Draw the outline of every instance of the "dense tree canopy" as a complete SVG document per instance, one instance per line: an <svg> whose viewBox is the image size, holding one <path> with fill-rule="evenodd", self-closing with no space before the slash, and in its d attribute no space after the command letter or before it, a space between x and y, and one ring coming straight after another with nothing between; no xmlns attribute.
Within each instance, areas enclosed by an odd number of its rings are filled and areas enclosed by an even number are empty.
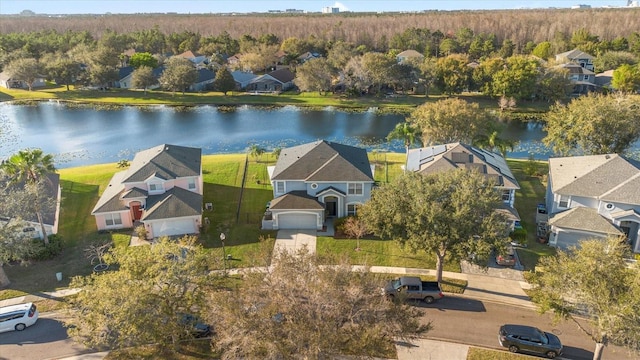
<svg viewBox="0 0 640 360"><path fill-rule="evenodd" d="M102 273L94 273L85 277L75 277L70 286L84 289L71 302L70 317L67 322L69 335L90 347L112 349L151 344L157 344L165 349L174 346L190 332L189 324L180 320L184 313L202 317L206 304L205 295L218 286L219 276L208 271L212 257L196 244L194 238L184 237L179 242L162 239L152 246L129 247L115 247L103 257L112 270Z"/></svg>
<svg viewBox="0 0 640 360"><path fill-rule="evenodd" d="M175 94L176 91L180 91L185 92L187 88L195 82L197 78L197 72L192 62L187 59L176 57L172 57L165 63L165 69L159 79L161 85L166 89L171 91Z"/></svg>
<svg viewBox="0 0 640 360"><path fill-rule="evenodd" d="M32 58L26 58L22 59L17 59L7 64L6 68L6 72L10 74L13 79L23 81L27 84L29 91L31 91L34 83L39 77L43 71L43 67L41 65L36 59Z"/></svg>
<svg viewBox="0 0 640 360"><path fill-rule="evenodd" d="M144 89L146 95L147 89L152 86L158 83L158 79L154 76L152 67L142 65L134 70L132 74L131 83L131 88Z"/></svg>
<svg viewBox="0 0 640 360"><path fill-rule="evenodd" d="M635 65L623 64L614 71L611 83L611 86L615 89L622 92L628 93L632 93L640 89L640 65Z"/></svg>
<svg viewBox="0 0 640 360"><path fill-rule="evenodd" d="M446 259L456 260L465 259L473 254L478 259L487 256L494 247L503 248L508 238L508 230L506 221L496 210L501 204L500 195L484 176L477 172L459 169L430 175L408 172L403 174L391 183L383 185L372 192L371 199L359 209L358 215L375 234L383 238L395 240L415 251L424 251L437 257L437 280L441 282L444 263Z"/></svg>
<svg viewBox="0 0 640 360"><path fill-rule="evenodd" d="M422 137L422 142L425 146L455 142L471 143L471 141L479 135L486 134L491 122L486 112L480 109L478 103L471 103L461 99L455 98L450 98L433 102L429 102L419 106L412 112L408 120L410 124L416 127L419 131Z"/></svg>
<svg viewBox="0 0 640 360"><path fill-rule="evenodd" d="M213 340L216 350L220 351L223 359L289 359L293 358L326 359L352 355L359 357L378 357L382 354L395 353L395 339L410 339L426 332L430 327L418 323L422 312L419 308L386 300L379 291L382 283L369 273L353 271L349 265L325 266L315 255L303 250L294 254L284 252L277 254L272 266L264 272L251 273L245 276L237 291L214 294L211 301L213 308L210 319L216 326L216 334Z"/></svg>
<svg viewBox="0 0 640 360"><path fill-rule="evenodd" d="M295 85L302 91L316 91L320 93L330 91L333 78L333 73L332 68L326 58L320 58L318 59L312 59L297 67L296 72Z"/></svg>
<svg viewBox="0 0 640 360"><path fill-rule="evenodd" d="M623 153L636 141L640 138L640 101L637 96L629 95L607 95L592 94L573 99L568 105L555 104L546 115L546 126L547 136L542 140L546 145L551 147L555 153L565 155L575 151L591 154Z"/></svg>
<svg viewBox="0 0 640 360"><path fill-rule="evenodd" d="M158 61L151 53L145 52L134 53L129 60L129 64L136 69L142 66L146 66L152 68L156 68L158 65Z"/></svg>
<svg viewBox="0 0 640 360"><path fill-rule="evenodd" d="M593 360L601 359L603 348L610 343L622 346L636 352L640 352L640 340L637 335L640 331L640 322L638 318L640 311L640 283L637 265L630 268L624 258L629 255L630 246L619 238L583 240L578 247L574 247L567 251L558 251L557 255L541 257L539 265L544 271L535 274L531 281L533 285L532 300L537 303L541 312L551 311L557 320L570 319L596 343ZM586 314L587 326L583 326L579 318Z"/></svg>

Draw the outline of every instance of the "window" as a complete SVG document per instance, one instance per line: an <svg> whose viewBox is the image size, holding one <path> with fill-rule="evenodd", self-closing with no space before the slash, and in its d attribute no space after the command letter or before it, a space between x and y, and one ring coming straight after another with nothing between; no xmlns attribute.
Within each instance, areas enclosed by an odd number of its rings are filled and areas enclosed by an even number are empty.
<svg viewBox="0 0 640 360"><path fill-rule="evenodd" d="M107 214L105 217L105 221L107 226L111 226L120 225L122 224L122 221L120 213L115 213L117 214Z"/></svg>
<svg viewBox="0 0 640 360"><path fill-rule="evenodd" d="M560 195L559 203L559 207L566 208L569 206L569 196L564 195Z"/></svg>
<svg viewBox="0 0 640 360"><path fill-rule="evenodd" d="M610 203L606 203L605 207L607 210L611 210L614 209L615 205L614 207L614 204Z"/></svg>
<svg viewBox="0 0 640 360"><path fill-rule="evenodd" d="M584 81L588 81L589 79L589 75L584 75L583 78Z"/></svg>
<svg viewBox="0 0 640 360"><path fill-rule="evenodd" d="M349 183L348 186L348 194L351 195L363 195L363 184L361 183Z"/></svg>
<svg viewBox="0 0 640 360"><path fill-rule="evenodd" d="M316 189L318 188L318 184L316 183L312 183L311 186L312 189Z"/></svg>
<svg viewBox="0 0 640 360"><path fill-rule="evenodd" d="M511 191L509 190L503 190L502 193L502 200L505 201L510 201L511 199Z"/></svg>
<svg viewBox="0 0 640 360"><path fill-rule="evenodd" d="M285 182L281 181L276 181L276 193L284 193L285 191Z"/></svg>
<svg viewBox="0 0 640 360"><path fill-rule="evenodd" d="M347 207L347 215L349 215L353 216L357 214L357 210L358 204L348 204Z"/></svg>
<svg viewBox="0 0 640 360"><path fill-rule="evenodd" d="M163 184L161 183L153 183L149 184L149 191L152 192L156 192L163 191Z"/></svg>
<svg viewBox="0 0 640 360"><path fill-rule="evenodd" d="M190 190L192 190L196 189L196 184L195 179L192 178L188 180L188 189Z"/></svg>

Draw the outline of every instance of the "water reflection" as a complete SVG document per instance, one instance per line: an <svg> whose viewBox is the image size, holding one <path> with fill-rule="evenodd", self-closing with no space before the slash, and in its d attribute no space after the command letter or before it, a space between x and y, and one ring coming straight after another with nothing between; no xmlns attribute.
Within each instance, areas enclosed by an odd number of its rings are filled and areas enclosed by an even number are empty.
<svg viewBox="0 0 640 360"><path fill-rule="evenodd" d="M135 152L164 143L171 143L202 148L204 154L243 152L253 143L270 150L279 147L286 147L321 139L374 149L383 149L396 152L405 152L402 141L386 142L385 138L397 123L404 121L404 116L395 114L378 114L374 109L364 112L343 112L330 107L320 110L310 110L289 106L271 109L245 106L227 107L201 106L187 109L164 106L134 107L124 107L113 110L96 110L89 107L69 108L54 102L43 102L33 106L0 104L0 123L2 130L0 137L0 159L21 149L38 147L55 155L58 167L67 167L98 163L115 162L121 159L131 159ZM509 157L527 158L531 153L538 159L545 159L552 154L540 141L545 134L541 123L532 122L527 124L514 122L508 123L501 137L520 141Z"/></svg>

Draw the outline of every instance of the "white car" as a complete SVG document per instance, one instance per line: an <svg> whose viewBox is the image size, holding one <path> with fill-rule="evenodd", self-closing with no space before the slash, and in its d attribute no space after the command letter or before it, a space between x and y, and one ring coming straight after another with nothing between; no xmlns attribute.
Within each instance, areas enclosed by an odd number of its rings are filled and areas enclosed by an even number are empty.
<svg viewBox="0 0 640 360"><path fill-rule="evenodd" d="M36 305L32 303L27 303L23 304L19 304L0 308L0 333L16 330L17 331L21 331L30 326L36 323L39 314Z"/></svg>

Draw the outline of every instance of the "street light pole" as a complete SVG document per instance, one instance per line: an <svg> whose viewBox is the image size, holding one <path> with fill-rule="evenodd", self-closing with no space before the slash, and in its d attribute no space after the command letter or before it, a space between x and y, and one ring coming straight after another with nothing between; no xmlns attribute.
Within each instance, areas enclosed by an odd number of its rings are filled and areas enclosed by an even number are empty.
<svg viewBox="0 0 640 360"><path fill-rule="evenodd" d="M226 257L225 246L224 242L226 238L225 234L223 233L220 234L220 239L222 244L223 256L223 269L226 274Z"/></svg>

